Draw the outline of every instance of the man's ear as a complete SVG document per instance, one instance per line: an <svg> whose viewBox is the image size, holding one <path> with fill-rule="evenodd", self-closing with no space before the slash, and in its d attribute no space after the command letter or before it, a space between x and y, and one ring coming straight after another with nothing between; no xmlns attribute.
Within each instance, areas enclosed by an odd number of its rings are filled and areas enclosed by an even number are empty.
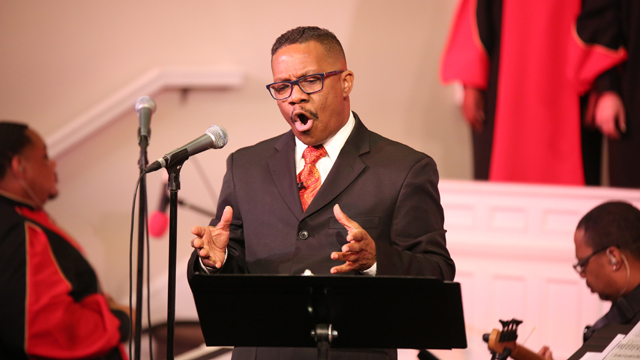
<svg viewBox="0 0 640 360"><path fill-rule="evenodd" d="M619 260L621 257L620 250L616 247L612 246L607 249L606 254L609 259L610 264L612 265L614 270L616 270L621 261Z"/></svg>
<svg viewBox="0 0 640 360"><path fill-rule="evenodd" d="M11 161L11 170L13 174L17 176L21 176L24 172L24 167L22 159L18 156L14 156Z"/></svg>
<svg viewBox="0 0 640 360"><path fill-rule="evenodd" d="M345 70L341 75L341 83L343 91L343 97L346 98L348 97L353 88L354 80L354 73L349 70Z"/></svg>

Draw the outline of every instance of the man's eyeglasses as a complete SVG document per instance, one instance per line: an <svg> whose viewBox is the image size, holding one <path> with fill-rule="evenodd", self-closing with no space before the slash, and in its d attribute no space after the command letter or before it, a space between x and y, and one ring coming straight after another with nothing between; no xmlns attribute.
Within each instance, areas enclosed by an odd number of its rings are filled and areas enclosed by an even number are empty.
<svg viewBox="0 0 640 360"><path fill-rule="evenodd" d="M578 274L580 275L584 273L588 264L590 259L595 255L600 253L608 249L608 246L604 248L597 251L592 252L590 255L581 260L577 263L573 265L573 267Z"/></svg>
<svg viewBox="0 0 640 360"><path fill-rule="evenodd" d="M277 82L266 85L272 97L276 100L283 100L289 98L292 93L294 85L298 85L302 91L309 95L321 91L323 88L324 78L330 76L340 74L346 70L337 70L332 72L318 73L304 76L294 81L285 81Z"/></svg>

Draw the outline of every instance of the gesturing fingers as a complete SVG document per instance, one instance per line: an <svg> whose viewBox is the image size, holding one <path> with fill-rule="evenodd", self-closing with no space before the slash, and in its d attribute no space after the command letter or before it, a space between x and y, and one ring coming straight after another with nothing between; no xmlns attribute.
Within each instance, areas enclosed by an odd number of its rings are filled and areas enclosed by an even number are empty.
<svg viewBox="0 0 640 360"><path fill-rule="evenodd" d="M191 244L192 248L197 249L198 249L202 248L204 244L201 238L195 238L191 240Z"/></svg>
<svg viewBox="0 0 640 360"><path fill-rule="evenodd" d="M350 234L354 230L361 229L361 228L358 223L352 220L343 212L338 204L336 204L333 209L334 211L334 215L340 224L344 226Z"/></svg>
<svg viewBox="0 0 640 360"><path fill-rule="evenodd" d="M203 226L194 226L191 231L191 233L197 237L191 240L191 246L195 249L199 249L203 247L204 246L204 242L202 238L204 237L207 232L207 228Z"/></svg>
<svg viewBox="0 0 640 360"><path fill-rule="evenodd" d="M331 268L330 273L331 271L331 274L345 273L347 272L354 271L355 269L355 265L354 267L353 263L345 263L345 264Z"/></svg>
<svg viewBox="0 0 640 360"><path fill-rule="evenodd" d="M216 227L216 229L225 231L229 231L229 229L233 216L233 211L231 207L230 206L226 206L223 211L223 213L220 221Z"/></svg>
<svg viewBox="0 0 640 360"><path fill-rule="evenodd" d="M230 225L233 217L233 211L231 207L227 206L224 210L219 223L215 227L211 226L206 227L202 226L194 226L191 232L197 237L191 240L191 246L198 251L196 252L206 266L221 268L225 260L226 250L229 240Z"/></svg>
<svg viewBox="0 0 640 360"><path fill-rule="evenodd" d="M367 239L368 233L364 230L361 227L358 223L347 216L341 209L337 203L334 207L334 215L340 224L344 226L348 233L346 240L349 242L359 242Z"/></svg>
<svg viewBox="0 0 640 360"><path fill-rule="evenodd" d="M356 253L367 250L367 247L361 241L357 241L353 241L348 243L342 246L341 251L344 253Z"/></svg>
<svg viewBox="0 0 640 360"><path fill-rule="evenodd" d="M331 255L332 260L335 260L349 262L353 262L353 263L357 262L360 257L360 254L356 252L333 252Z"/></svg>
<svg viewBox="0 0 640 360"><path fill-rule="evenodd" d="M196 236L201 238L202 237L206 234L207 227L203 226L194 226L191 231L193 235L197 235Z"/></svg>
<svg viewBox="0 0 640 360"><path fill-rule="evenodd" d="M376 263L376 258L375 245L372 239L369 236L368 238L360 242L353 241L342 246L341 252L335 252L331 253L331 260L344 261L344 264L331 268L331 274L353 271L363 271L368 269Z"/></svg>
<svg viewBox="0 0 640 360"><path fill-rule="evenodd" d="M340 252L335 252L331 253L331 260L345 261L345 264L331 268L331 273L339 273L353 271L362 271L371 268L376 262L376 250L375 243L368 233L359 224L348 217L341 209L337 203L333 208L336 219L344 226L348 233L346 238L347 244L343 245Z"/></svg>
<svg viewBox="0 0 640 360"><path fill-rule="evenodd" d="M332 260L345 261L345 263L339 266L334 267L330 270L332 274L354 271L363 271L372 267L376 262L375 253L366 250L355 252L351 251L345 252L333 252L331 255Z"/></svg>

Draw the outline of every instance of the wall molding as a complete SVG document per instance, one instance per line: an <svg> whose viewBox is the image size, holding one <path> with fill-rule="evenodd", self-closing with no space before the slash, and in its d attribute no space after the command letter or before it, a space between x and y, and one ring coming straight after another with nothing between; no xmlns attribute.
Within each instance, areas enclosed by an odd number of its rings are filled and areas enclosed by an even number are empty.
<svg viewBox="0 0 640 360"><path fill-rule="evenodd" d="M448 247L457 253L466 255L504 257L515 256L523 260L528 259L544 258L560 261L573 261L575 256L572 239L577 223L584 214L597 205L608 200L625 200L640 208L640 190L605 187L531 184L471 181L445 179L440 182L439 188L445 213L445 227L447 231Z"/></svg>
<svg viewBox="0 0 640 360"><path fill-rule="evenodd" d="M244 73L236 68L171 67L159 67L149 71L125 86L95 106L73 119L66 125L46 139L49 153L52 158L57 158L73 147L128 111L134 111L135 100L144 95L151 96L167 89L189 89L193 88L208 89L232 89L241 87L244 82Z"/></svg>

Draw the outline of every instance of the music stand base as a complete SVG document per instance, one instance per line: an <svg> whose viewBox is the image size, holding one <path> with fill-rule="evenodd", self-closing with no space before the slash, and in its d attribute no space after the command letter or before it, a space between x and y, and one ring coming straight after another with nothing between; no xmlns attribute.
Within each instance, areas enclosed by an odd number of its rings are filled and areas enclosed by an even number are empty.
<svg viewBox="0 0 640 360"><path fill-rule="evenodd" d="M317 343L318 353L318 360L329 360L330 350L330 344L334 337L338 335L337 331L332 329L332 325L322 324L317 324L315 330L310 333L315 339Z"/></svg>

